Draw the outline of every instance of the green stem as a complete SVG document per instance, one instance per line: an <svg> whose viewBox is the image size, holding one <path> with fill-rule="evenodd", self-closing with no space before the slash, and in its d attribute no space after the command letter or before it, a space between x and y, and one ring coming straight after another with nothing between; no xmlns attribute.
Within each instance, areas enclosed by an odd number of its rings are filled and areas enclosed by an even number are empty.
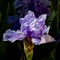
<svg viewBox="0 0 60 60"><path fill-rule="evenodd" d="M34 45L32 43L32 46L30 41L29 43L25 41L23 42L24 46L24 50L26 57L27 60L32 60L33 55L33 51ZM27 45L28 45L28 46L27 47Z"/></svg>

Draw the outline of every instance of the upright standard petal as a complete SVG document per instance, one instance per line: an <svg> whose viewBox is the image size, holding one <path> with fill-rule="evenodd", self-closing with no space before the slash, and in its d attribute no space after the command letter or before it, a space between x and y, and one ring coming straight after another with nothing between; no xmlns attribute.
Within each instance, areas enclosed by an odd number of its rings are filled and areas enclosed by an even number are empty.
<svg viewBox="0 0 60 60"><path fill-rule="evenodd" d="M26 28L27 30L29 26L29 22L31 22L31 20L35 18L34 13L32 11L28 11L28 13L24 18L20 18L21 29L23 32Z"/></svg>
<svg viewBox="0 0 60 60"><path fill-rule="evenodd" d="M38 19L39 22L44 21L45 22L47 15L48 14L43 14L39 16Z"/></svg>

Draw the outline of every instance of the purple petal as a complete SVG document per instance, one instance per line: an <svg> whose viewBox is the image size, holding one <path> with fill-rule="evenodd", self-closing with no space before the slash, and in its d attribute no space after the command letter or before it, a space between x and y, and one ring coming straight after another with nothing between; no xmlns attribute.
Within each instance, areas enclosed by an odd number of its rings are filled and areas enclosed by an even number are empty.
<svg viewBox="0 0 60 60"><path fill-rule="evenodd" d="M33 12L32 11L28 11L28 12L27 16L26 14L24 18L20 18L20 23L23 24L26 22L29 22L31 18L35 18L35 16Z"/></svg>
<svg viewBox="0 0 60 60"><path fill-rule="evenodd" d="M30 36L33 37L39 37L40 36L41 37L43 35L45 26L45 22L47 14L43 14L40 16L38 17L40 18L37 18L35 17L33 12L32 11L28 11L28 13L24 18L20 18L21 27L21 31L22 31L26 30L27 34L29 30L30 33L31 31ZM45 28L45 30L46 30L46 29Z"/></svg>
<svg viewBox="0 0 60 60"><path fill-rule="evenodd" d="M31 22L31 20L35 17L33 12L32 11L28 11L28 13L24 18L20 18L21 28L22 31L26 29L28 29L29 25L29 22Z"/></svg>
<svg viewBox="0 0 60 60"><path fill-rule="evenodd" d="M39 22L44 21L45 22L47 15L48 14L43 14L39 16L38 19Z"/></svg>
<svg viewBox="0 0 60 60"><path fill-rule="evenodd" d="M24 32L23 34L20 30L14 31L13 31L9 29L3 34L3 40L6 41L11 41L12 43L19 39L19 40L23 40L25 37Z"/></svg>

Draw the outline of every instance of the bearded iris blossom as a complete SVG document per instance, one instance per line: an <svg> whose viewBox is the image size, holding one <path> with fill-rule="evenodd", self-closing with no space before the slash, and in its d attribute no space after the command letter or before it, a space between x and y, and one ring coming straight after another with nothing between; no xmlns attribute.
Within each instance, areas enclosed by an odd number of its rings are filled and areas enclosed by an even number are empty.
<svg viewBox="0 0 60 60"><path fill-rule="evenodd" d="M49 25L48 28L45 24L45 19L46 21L47 14L43 14L41 15L37 18L35 17L34 12L30 11L29 10L27 16L26 14L24 18L20 18L19 21L20 25L21 23L21 28L20 29L16 31L9 29L3 34L3 40L6 41L11 41L12 43L16 41L16 40L20 40L20 41L25 39L23 38L29 37L31 39L32 43L35 43L33 44L38 45L42 43L46 43L45 39L47 38L45 37L52 39L53 42L54 39L53 38L48 35L48 34L50 27ZM48 38L47 40L49 40ZM46 33L46 34L45 35L45 33Z"/></svg>

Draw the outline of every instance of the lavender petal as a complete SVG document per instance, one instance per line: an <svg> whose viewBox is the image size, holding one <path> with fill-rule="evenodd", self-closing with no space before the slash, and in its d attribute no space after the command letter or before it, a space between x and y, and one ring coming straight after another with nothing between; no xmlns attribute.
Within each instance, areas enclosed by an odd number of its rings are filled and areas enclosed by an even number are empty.
<svg viewBox="0 0 60 60"><path fill-rule="evenodd" d="M25 37L24 33L20 32L22 31L16 30L18 31L13 31L9 29L3 34L3 40L6 41L11 41L12 43L19 39L19 40L23 40Z"/></svg>

